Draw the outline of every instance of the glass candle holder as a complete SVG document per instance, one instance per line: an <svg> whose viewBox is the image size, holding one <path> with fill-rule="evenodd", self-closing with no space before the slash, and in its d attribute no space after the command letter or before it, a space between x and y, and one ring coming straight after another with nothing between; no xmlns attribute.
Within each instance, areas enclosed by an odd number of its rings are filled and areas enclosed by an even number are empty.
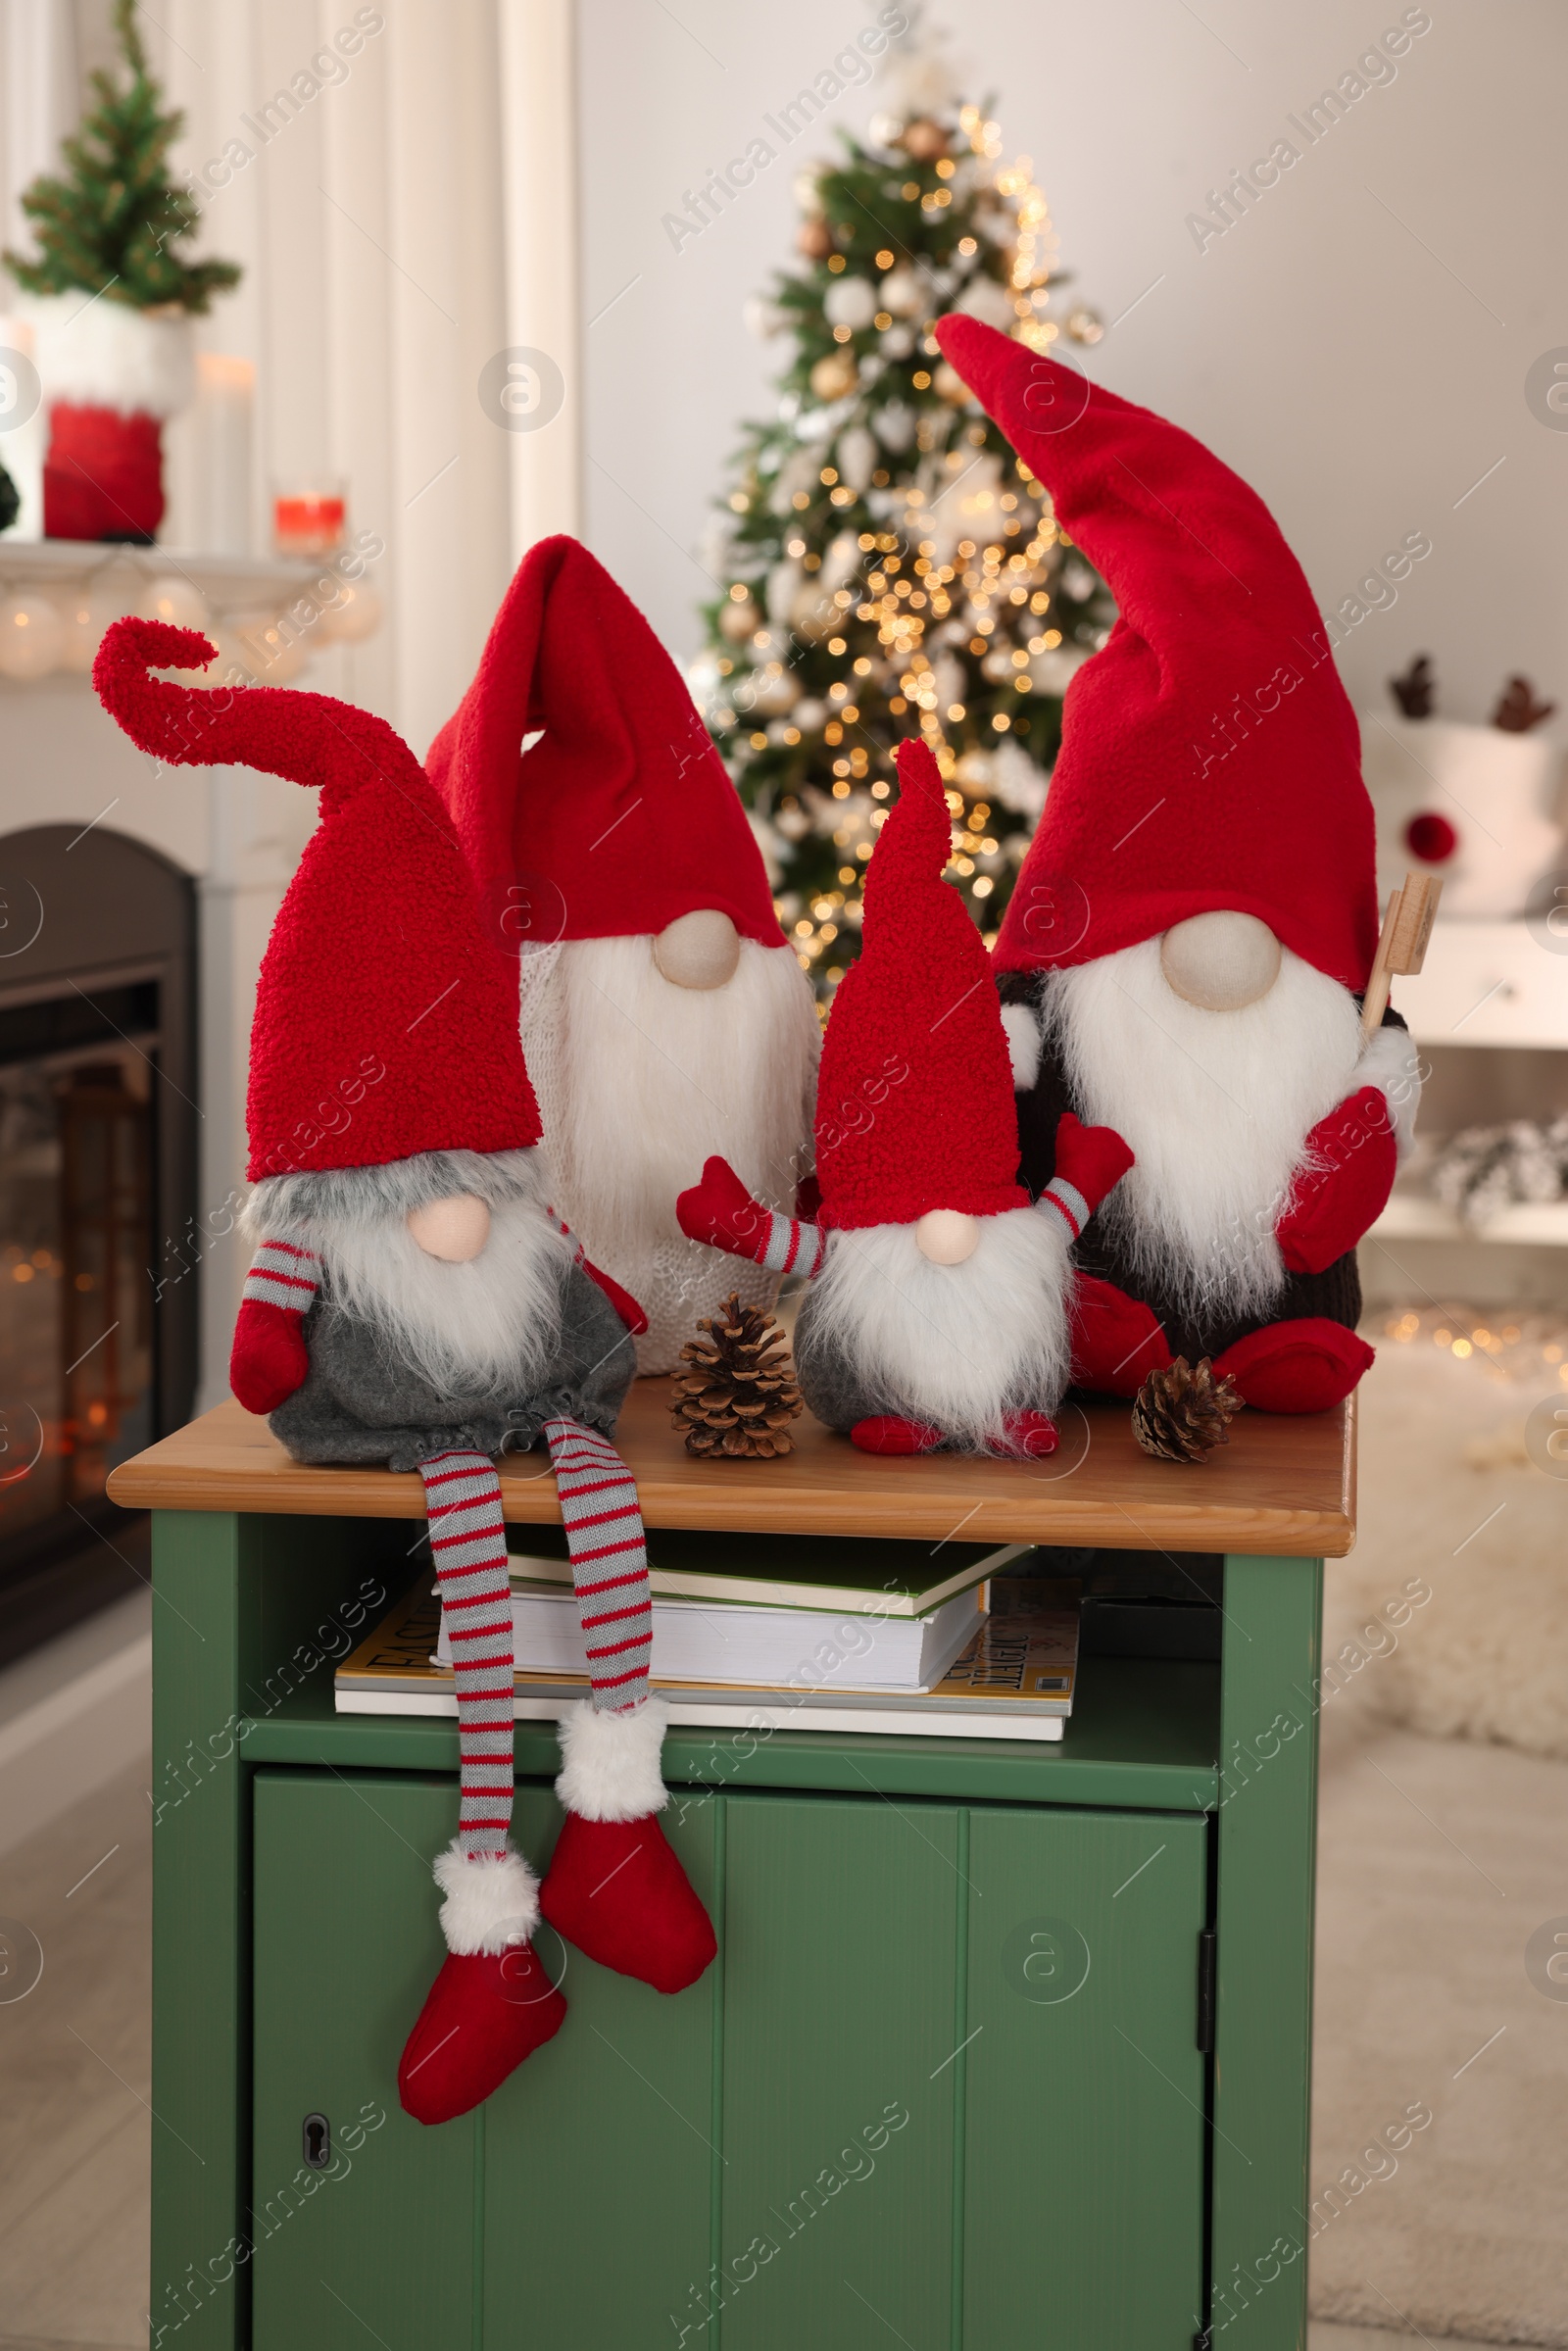
<svg viewBox="0 0 1568 2351"><path fill-rule="evenodd" d="M276 484L273 501L273 533L275 550L280 556L314 558L331 553L343 543L346 514L346 489L340 477L311 476Z"/></svg>

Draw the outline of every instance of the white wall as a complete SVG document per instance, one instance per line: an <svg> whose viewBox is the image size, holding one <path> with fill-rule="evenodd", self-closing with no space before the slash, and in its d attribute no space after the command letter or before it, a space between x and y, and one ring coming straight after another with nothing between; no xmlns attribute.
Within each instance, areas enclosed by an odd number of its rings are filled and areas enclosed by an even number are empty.
<svg viewBox="0 0 1568 2351"><path fill-rule="evenodd" d="M1394 606L1356 627L1339 658L1358 705L1418 648L1436 654L1450 715L1484 717L1506 671L1517 667L1568 704L1568 434L1545 429L1526 408L1523 379L1538 354L1567 342L1560 117L1568 90L1568 14L1549 0L1430 0L1431 30L1411 44L1392 83L1372 90L1235 226L1200 252L1184 220L1231 170L1255 158L1399 16L1403 0L1204 0L1196 11L1169 0L937 2L1012 149L1032 156L1079 291L1109 322L1150 291L1096 354L1101 380L1185 424L1253 483L1274 509L1323 603L1337 602L1404 532L1426 530L1434 546ZM787 11L684 0L676 15L616 0L579 0L585 318L636 273L638 282L587 335L587 530L597 550L683 654L698 641L691 606L707 583L692 560L736 418L764 411L771 355L743 329L739 306L790 253L796 220L789 184L797 160L829 144L806 135L725 216L676 254L659 218L876 14L873 0L797 0ZM875 98L852 92L837 111L863 122Z"/></svg>

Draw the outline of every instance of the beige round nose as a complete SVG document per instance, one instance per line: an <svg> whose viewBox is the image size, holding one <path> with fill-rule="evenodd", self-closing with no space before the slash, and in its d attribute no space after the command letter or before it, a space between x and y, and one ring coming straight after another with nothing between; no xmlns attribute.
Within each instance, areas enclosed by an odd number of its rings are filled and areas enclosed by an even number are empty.
<svg viewBox="0 0 1568 2351"><path fill-rule="evenodd" d="M466 1193L429 1202L408 1212L407 1226L419 1248L437 1259L454 1263L469 1262L484 1250L490 1230L490 1210L487 1202L475 1195Z"/></svg>
<svg viewBox="0 0 1568 2351"><path fill-rule="evenodd" d="M934 1210L921 1215L915 1226L916 1245L928 1260L938 1265L956 1265L967 1259L977 1247L979 1234L978 1220L968 1213L951 1210Z"/></svg>
<svg viewBox="0 0 1568 2351"><path fill-rule="evenodd" d="M668 924L654 940L653 953L658 969L671 984L694 990L710 990L724 986L735 973L740 954L740 939L732 919L717 909L698 908Z"/></svg>
<svg viewBox="0 0 1568 2351"><path fill-rule="evenodd" d="M1200 1007L1220 1010L1239 1009L1263 998L1273 986L1280 970L1281 951L1277 937L1262 920L1237 910L1214 910L1184 920L1162 934L1159 958L1168 985L1182 998Z"/></svg>

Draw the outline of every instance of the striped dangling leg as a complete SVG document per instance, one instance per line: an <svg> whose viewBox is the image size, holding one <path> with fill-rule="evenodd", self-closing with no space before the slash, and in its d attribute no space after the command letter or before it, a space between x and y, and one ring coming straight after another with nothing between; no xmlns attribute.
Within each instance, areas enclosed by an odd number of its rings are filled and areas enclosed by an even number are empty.
<svg viewBox="0 0 1568 2351"><path fill-rule="evenodd" d="M439 1917L449 1951L406 2045L398 2072L404 2109L421 2123L438 2124L466 2112L487 2098L521 2061L559 2030L567 2005L540 1963L530 1939L539 1918L538 1886L526 1861L508 1842L514 1791L514 1645L500 1484L494 1463L483 1453L456 1448L421 1463L431 1546L455 1663L461 1757L460 1825L457 1839L434 1862L434 1875L445 1896Z"/></svg>
<svg viewBox="0 0 1568 2351"><path fill-rule="evenodd" d="M514 1650L513 1620L499 1477L492 1461L482 1453L453 1450L422 1463L430 1542L455 1668L460 1729L461 1782L460 1847L469 1859L504 1853L507 1847L514 1788Z"/></svg>
<svg viewBox="0 0 1568 2351"><path fill-rule="evenodd" d="M651 1599L644 1532L635 1481L611 1440L563 1415L546 1422L544 1432L554 1466L585 1641L594 1707L624 1714L647 1699L652 1631Z"/></svg>
<svg viewBox="0 0 1568 2351"><path fill-rule="evenodd" d="M712 1928L656 1816L668 1801L660 1767L666 1706L649 1691L652 1609L644 1531L635 1481L612 1442L563 1415L545 1424L572 1566L593 1696L567 1710L561 1724L563 1769L555 1788L566 1814L540 1898L545 1919L591 1959L671 1993L699 1978L716 1950Z"/></svg>

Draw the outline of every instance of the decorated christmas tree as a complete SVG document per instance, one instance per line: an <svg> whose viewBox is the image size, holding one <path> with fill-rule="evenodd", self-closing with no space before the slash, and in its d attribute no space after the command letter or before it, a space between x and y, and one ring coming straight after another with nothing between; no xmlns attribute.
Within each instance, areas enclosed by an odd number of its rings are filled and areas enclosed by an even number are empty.
<svg viewBox="0 0 1568 2351"><path fill-rule="evenodd" d="M967 311L1040 350L1093 344L1102 331L1092 312L1061 302L1049 211L1026 161L1004 163L1001 127L979 107L958 102L929 49L898 63L865 137L843 136L843 159L807 168L798 177L800 261L750 313L759 330L791 339L774 418L748 427L710 561L725 591L706 612L710 641L691 679L767 857L783 918L824 1000L859 948L860 883L893 784L892 749L917 727L937 752L954 820L953 877L984 934L994 935L1042 807L1060 733L1061 697L1074 670L1103 640L1114 614L1102 583L1061 536L1039 486L938 353L931 326L946 310Z"/></svg>
<svg viewBox="0 0 1568 2351"><path fill-rule="evenodd" d="M191 195L169 179L169 151L184 120L177 111L164 111L162 87L149 75L132 0L116 0L114 23L125 69L122 80L100 69L91 75L97 103L61 146L68 175L40 175L20 199L40 248L33 260L7 250L4 262L24 291L53 296L79 289L139 311L173 307L186 312L205 313L213 294L233 286L241 275L237 266L213 259L191 264L173 250L195 233L200 211Z"/></svg>

